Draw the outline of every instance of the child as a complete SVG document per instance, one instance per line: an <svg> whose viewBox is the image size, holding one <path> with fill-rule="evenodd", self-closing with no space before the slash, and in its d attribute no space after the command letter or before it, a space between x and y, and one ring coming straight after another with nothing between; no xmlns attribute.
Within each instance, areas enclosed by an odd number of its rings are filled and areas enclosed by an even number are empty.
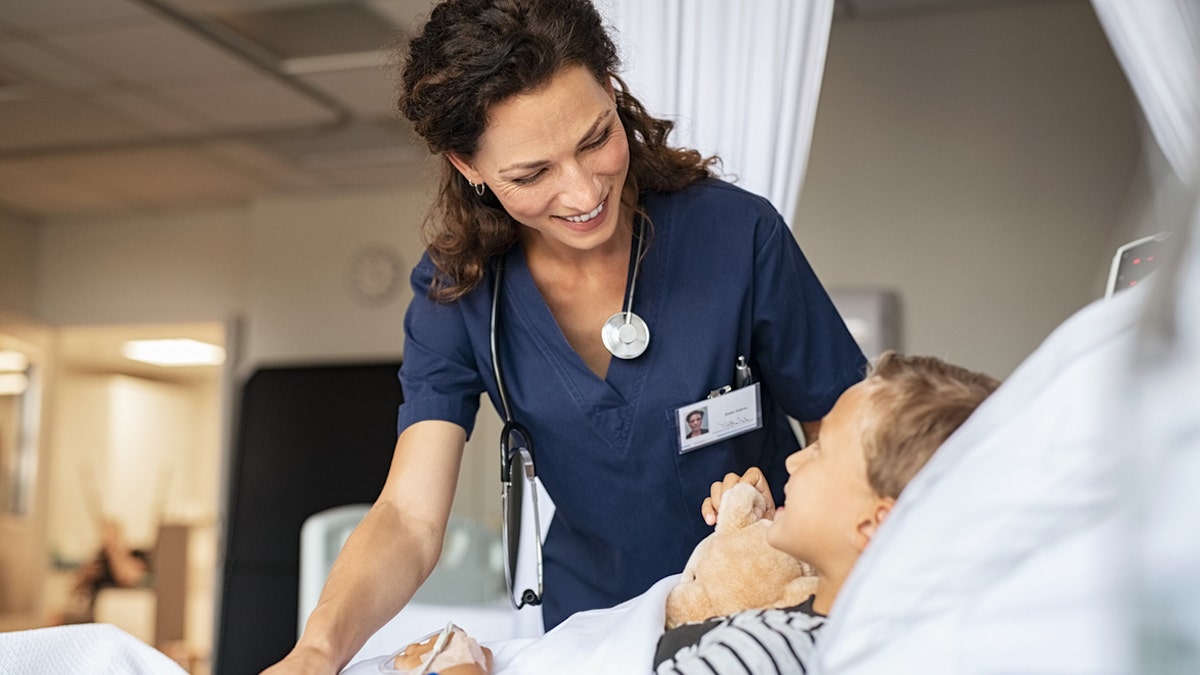
<svg viewBox="0 0 1200 675"><path fill-rule="evenodd" d="M922 468L932 454L1000 384L996 379L927 357L905 357L889 351L882 355L866 378L843 393L821 424L819 439L786 460L790 478L785 486L786 506L775 509L767 540L772 546L812 565L819 579L815 595L794 608L750 611L672 629L660 637L655 662L657 674L685 673L806 672L816 649L815 639L845 578L911 478ZM766 493L769 518L773 501L759 472L753 468L741 477L732 474L714 486L701 510L714 523L721 492L737 482L750 482Z"/></svg>

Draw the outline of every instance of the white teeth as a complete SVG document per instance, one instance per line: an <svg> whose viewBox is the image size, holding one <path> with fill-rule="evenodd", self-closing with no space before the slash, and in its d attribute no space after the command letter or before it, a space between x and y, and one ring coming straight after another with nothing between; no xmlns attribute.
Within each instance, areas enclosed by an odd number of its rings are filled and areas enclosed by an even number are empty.
<svg viewBox="0 0 1200 675"><path fill-rule="evenodd" d="M604 205L603 201L601 204L597 206L594 210L584 215L571 217L565 217L566 220L576 223L584 223L589 221L597 216L602 212Z"/></svg>

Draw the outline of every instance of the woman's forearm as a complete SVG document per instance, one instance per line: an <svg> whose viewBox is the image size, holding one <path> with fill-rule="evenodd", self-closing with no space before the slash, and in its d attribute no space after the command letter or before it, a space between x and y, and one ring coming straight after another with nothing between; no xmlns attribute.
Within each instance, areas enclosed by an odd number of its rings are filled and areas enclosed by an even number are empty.
<svg viewBox="0 0 1200 675"><path fill-rule="evenodd" d="M389 620L408 602L435 565L440 547L441 532L402 517L397 505L381 500L374 505L348 539L330 572L317 604L310 615L297 647L314 650L326 656L337 669L343 668L370 636Z"/></svg>
<svg viewBox="0 0 1200 675"><path fill-rule="evenodd" d="M422 422L407 428L398 440L388 477L378 499L348 538L336 560L297 645L283 662L268 671L272 675L287 673L336 673L353 657L369 637L403 608L433 569L439 557L465 443L465 430L448 422Z"/></svg>

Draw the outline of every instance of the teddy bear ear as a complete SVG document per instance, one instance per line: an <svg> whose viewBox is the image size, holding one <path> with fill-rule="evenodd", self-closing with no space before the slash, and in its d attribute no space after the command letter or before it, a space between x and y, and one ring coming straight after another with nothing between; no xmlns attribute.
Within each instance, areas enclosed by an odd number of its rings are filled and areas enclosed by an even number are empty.
<svg viewBox="0 0 1200 675"><path fill-rule="evenodd" d="M754 486L744 483L740 483L727 490L721 497L721 502L717 519L716 530L720 532L729 529L738 529L743 528L760 519L765 510L766 505L765 498Z"/></svg>

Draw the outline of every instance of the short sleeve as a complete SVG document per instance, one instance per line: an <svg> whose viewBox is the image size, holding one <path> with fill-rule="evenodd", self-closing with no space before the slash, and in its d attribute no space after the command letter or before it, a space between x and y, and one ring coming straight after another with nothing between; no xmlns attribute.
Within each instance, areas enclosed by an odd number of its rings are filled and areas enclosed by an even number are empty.
<svg viewBox="0 0 1200 675"><path fill-rule="evenodd" d="M832 407L842 392L862 379L865 373L866 359L782 218L777 215L774 221L759 228L756 239L752 342L751 349L759 366L761 376L787 414L801 421L820 420Z"/></svg>
<svg viewBox="0 0 1200 675"><path fill-rule="evenodd" d="M398 431L402 432L414 423L429 420L449 421L463 427L469 435L472 430L484 385L479 373L461 308L455 303L439 303L429 297L429 289L436 269L426 254L411 273L411 283L414 294L404 321L405 340L403 361L399 373L403 396L398 417Z"/></svg>

